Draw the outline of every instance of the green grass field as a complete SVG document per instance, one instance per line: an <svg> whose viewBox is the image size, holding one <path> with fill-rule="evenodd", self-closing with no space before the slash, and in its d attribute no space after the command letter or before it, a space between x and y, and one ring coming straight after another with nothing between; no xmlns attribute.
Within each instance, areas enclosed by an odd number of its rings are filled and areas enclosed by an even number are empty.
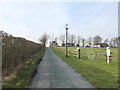
<svg viewBox="0 0 120 90"><path fill-rule="evenodd" d="M75 47L69 47L69 52L73 52L75 54L70 53L70 55L67 59L65 56L65 47L51 47L52 50L62 59L74 69L79 73L87 80L97 88L118 88L118 49L116 48L111 48L111 52L114 53L110 55L114 57L111 57L112 61L108 64L106 62L106 58L105 53L106 55L105 48L94 48L95 50L96 53L97 51L97 55L95 59L96 60L90 60L87 56L87 52L92 48L86 47L81 47L81 58L79 59L76 58L76 52L77 48Z"/></svg>

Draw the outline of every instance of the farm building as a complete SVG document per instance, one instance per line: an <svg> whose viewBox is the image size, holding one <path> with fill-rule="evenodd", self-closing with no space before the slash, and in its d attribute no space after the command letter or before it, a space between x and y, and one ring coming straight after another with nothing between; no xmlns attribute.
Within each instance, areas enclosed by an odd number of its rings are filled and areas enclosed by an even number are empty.
<svg viewBox="0 0 120 90"><path fill-rule="evenodd" d="M67 43L67 46L70 47L75 47L75 43ZM66 46L66 43L63 44L63 42L61 46L63 47Z"/></svg>
<svg viewBox="0 0 120 90"><path fill-rule="evenodd" d="M109 45L105 43L101 43L100 46L101 47L108 47Z"/></svg>
<svg viewBox="0 0 120 90"><path fill-rule="evenodd" d="M67 43L67 46L70 47L74 47L75 45L75 43Z"/></svg>
<svg viewBox="0 0 120 90"><path fill-rule="evenodd" d="M92 46L95 47L108 47L109 45L105 43L101 43L97 45Z"/></svg>

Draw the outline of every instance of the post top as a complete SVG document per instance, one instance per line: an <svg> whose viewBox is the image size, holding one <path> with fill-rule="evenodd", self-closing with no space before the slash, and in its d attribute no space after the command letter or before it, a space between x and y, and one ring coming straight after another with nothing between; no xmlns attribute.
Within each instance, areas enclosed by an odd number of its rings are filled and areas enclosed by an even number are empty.
<svg viewBox="0 0 120 90"><path fill-rule="evenodd" d="M66 23L65 28L68 29L68 24L67 25Z"/></svg>

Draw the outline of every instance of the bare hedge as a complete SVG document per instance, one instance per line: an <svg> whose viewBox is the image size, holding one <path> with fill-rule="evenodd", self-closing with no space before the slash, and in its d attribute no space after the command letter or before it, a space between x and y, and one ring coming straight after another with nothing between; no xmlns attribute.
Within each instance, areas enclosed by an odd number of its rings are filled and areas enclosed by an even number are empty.
<svg viewBox="0 0 120 90"><path fill-rule="evenodd" d="M43 45L29 41L23 38L17 37L13 37L12 35L8 35L8 34L1 31L0 32L2 36L1 40L2 38L2 76L5 77L9 75L9 74L14 72L16 68L20 66L21 65L25 64L28 59L32 57L32 56L43 48Z"/></svg>

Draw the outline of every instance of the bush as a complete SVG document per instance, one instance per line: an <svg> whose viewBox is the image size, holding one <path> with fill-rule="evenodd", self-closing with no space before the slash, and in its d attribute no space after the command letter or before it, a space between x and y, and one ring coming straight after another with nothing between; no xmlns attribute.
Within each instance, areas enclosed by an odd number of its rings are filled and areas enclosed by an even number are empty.
<svg viewBox="0 0 120 90"><path fill-rule="evenodd" d="M12 73L16 71L19 67L25 64L29 58L32 58L34 54L41 50L43 47L43 45L29 41L23 38L17 37L13 37L12 35L8 35L7 33L2 32L2 77L4 78L8 76Z"/></svg>

